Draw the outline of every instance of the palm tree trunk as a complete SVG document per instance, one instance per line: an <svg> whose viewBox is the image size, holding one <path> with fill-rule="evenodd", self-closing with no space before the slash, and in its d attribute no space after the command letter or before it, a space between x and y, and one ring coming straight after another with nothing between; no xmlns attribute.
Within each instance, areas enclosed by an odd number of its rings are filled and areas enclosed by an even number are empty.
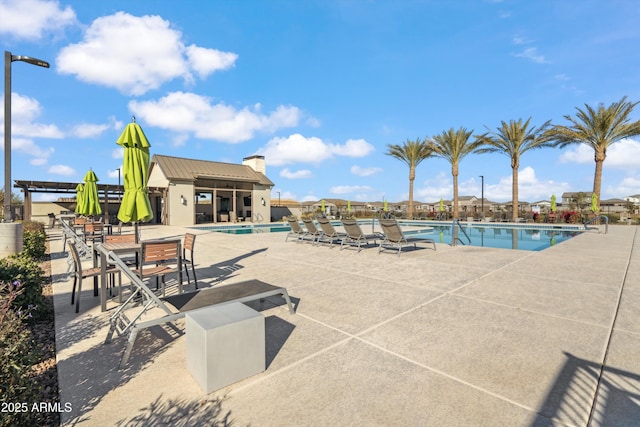
<svg viewBox="0 0 640 427"><path fill-rule="evenodd" d="M518 197L518 164L516 161L515 166L512 166L512 210L513 208L512 217L512 221L517 222L519 208ZM514 165L513 161L511 165Z"/></svg>
<svg viewBox="0 0 640 427"><path fill-rule="evenodd" d="M600 204L600 199L601 185L602 175L603 163L606 157L604 153L596 151L595 156L595 165L596 165L595 169L594 178L593 191L596 195L598 204L598 209L597 214L599 212Z"/></svg>
<svg viewBox="0 0 640 427"><path fill-rule="evenodd" d="M413 186L415 178L415 167L411 166L410 169L409 182L410 180L409 193L409 203L408 216L410 219L413 218Z"/></svg>
<svg viewBox="0 0 640 427"><path fill-rule="evenodd" d="M458 220L459 216L459 208L458 203L459 205L458 184L458 170L457 165L452 165L453 187L453 218Z"/></svg>

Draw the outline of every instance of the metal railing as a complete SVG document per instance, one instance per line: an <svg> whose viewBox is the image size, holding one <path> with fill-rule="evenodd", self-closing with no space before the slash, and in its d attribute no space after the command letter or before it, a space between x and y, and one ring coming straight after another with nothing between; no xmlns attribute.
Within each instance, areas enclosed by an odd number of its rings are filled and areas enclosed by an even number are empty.
<svg viewBox="0 0 640 427"><path fill-rule="evenodd" d="M464 241L463 241L459 238L458 231L461 230L463 234L466 238L468 243L466 244L470 245L471 243L471 239L462 226L459 219L454 219L452 223L452 239L451 244L452 246L456 246L458 242L464 245L465 245Z"/></svg>
<svg viewBox="0 0 640 427"><path fill-rule="evenodd" d="M590 230L598 230L599 232L600 228L598 227L589 227L587 226L597 221L597 225L600 225L600 220L604 218L605 228L604 234L608 234L608 228L609 220L608 216L604 215L599 215L589 220L584 223L585 229Z"/></svg>

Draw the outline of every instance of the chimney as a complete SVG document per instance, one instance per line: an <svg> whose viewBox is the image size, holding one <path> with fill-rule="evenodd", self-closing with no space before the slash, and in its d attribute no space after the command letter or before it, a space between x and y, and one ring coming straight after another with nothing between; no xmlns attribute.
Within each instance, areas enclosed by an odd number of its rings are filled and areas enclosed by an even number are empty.
<svg viewBox="0 0 640 427"><path fill-rule="evenodd" d="M254 156L244 157L242 164L245 165L250 166L254 171L262 173L266 176L266 164L265 157L260 155L252 155Z"/></svg>

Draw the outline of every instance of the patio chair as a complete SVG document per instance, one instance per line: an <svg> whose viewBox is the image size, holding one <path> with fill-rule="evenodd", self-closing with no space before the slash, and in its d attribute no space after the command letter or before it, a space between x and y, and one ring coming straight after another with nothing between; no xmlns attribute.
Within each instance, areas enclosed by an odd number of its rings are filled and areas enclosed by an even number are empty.
<svg viewBox="0 0 640 427"><path fill-rule="evenodd" d="M304 225L307 230L307 235L311 237L311 242L312 244L318 242L321 237L323 233L322 231L318 229L313 221L313 220L307 218L302 220Z"/></svg>
<svg viewBox="0 0 640 427"><path fill-rule="evenodd" d="M379 253L384 249L397 249L397 255L399 256L403 247L410 246L417 247L416 243L421 242L432 243L434 251L436 248L435 241L430 238L426 238L410 236L404 234L396 220L388 220L380 219L380 225L385 237L381 242L379 246Z"/></svg>
<svg viewBox="0 0 640 427"><path fill-rule="evenodd" d="M195 271L194 260L194 251L196 235L191 233L186 233L184 237L182 259L187 278L187 284L191 283L188 268L189 264L190 264L193 275L195 285L195 289L198 289L197 279Z"/></svg>
<svg viewBox="0 0 640 427"><path fill-rule="evenodd" d="M100 243L104 242L104 224L97 222L88 222L84 224L84 238L85 242L89 243Z"/></svg>
<svg viewBox="0 0 640 427"><path fill-rule="evenodd" d="M71 304L73 305L75 300L76 307L75 312L78 313L79 309L80 297L83 280L90 277L98 277L101 273L101 267L94 267L83 269L81 258L77 249L75 241L71 240L69 242L69 248L74 264L74 273L73 271L74 278L71 297ZM118 273L120 290L121 290L122 281L120 272L115 267L110 265L111 266L107 266L107 272L113 280L115 273ZM94 295L97 295L97 281L94 288ZM77 297L76 294L76 285L77 287Z"/></svg>
<svg viewBox="0 0 640 427"><path fill-rule="evenodd" d="M288 233L286 237L285 242L287 242L289 237L296 236L296 243L304 239L304 236L309 233L301 227L298 221L295 217L287 217L287 221L291 229L289 233Z"/></svg>
<svg viewBox="0 0 640 427"><path fill-rule="evenodd" d="M325 242L329 242L330 246L332 246L333 242L338 240L342 241L342 239L346 237L346 233L338 233L328 219L323 217L317 219L323 232L323 234L318 241L318 243Z"/></svg>
<svg viewBox="0 0 640 427"><path fill-rule="evenodd" d="M358 253L361 249L363 244L367 247L373 240L373 244L377 244L377 241L385 237L379 233L365 234L363 232L355 219L343 219L341 221L347 235L342 239L341 246L341 250L343 249L345 244L357 247Z"/></svg>
<svg viewBox="0 0 640 427"><path fill-rule="evenodd" d="M127 300L115 310L110 319L110 327L104 344L109 343L115 333L119 336L128 335L128 342L120 362L119 368L127 363L137 336L141 330L154 326L168 323L177 331L174 321L184 318L187 312L192 310L235 302L247 302L279 295L285 300L291 314L295 313L294 309L286 289L256 280L249 280L238 283L218 286L163 298L159 298L140 278L136 273L132 270L112 251L105 253L110 263L115 264L118 269L130 279L134 290ZM143 321L138 321L146 314L153 316L160 313L160 316ZM100 246L99 250L104 251Z"/></svg>
<svg viewBox="0 0 640 427"><path fill-rule="evenodd" d="M156 289L158 289L158 281L160 278L162 285L161 293L165 297L165 277L167 274L176 273L179 287L179 293L182 293L182 262L181 243L180 239L174 239L170 240L151 240L141 242L140 266L135 270L141 280L153 277L156 277Z"/></svg>

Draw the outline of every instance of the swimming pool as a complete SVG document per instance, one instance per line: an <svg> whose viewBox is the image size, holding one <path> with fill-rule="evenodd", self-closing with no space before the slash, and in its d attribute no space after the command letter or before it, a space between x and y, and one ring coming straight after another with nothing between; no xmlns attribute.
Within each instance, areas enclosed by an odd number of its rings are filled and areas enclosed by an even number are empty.
<svg viewBox="0 0 640 427"><path fill-rule="evenodd" d="M536 251L540 251L577 235L581 232L580 226L576 225L519 224L471 223L462 222L461 226L469 237L470 243L462 231L458 229L458 245L464 245L497 248ZM434 239L437 243L452 244L452 224L433 221L399 221L404 230L405 234ZM192 227L197 229L229 234L247 234L285 232L289 232L291 227L282 223L271 223L267 224L241 224ZM371 220L358 221L365 233L370 232ZM424 232L420 227L428 227L432 229L428 232ZM336 226L340 226L340 221L331 221Z"/></svg>

